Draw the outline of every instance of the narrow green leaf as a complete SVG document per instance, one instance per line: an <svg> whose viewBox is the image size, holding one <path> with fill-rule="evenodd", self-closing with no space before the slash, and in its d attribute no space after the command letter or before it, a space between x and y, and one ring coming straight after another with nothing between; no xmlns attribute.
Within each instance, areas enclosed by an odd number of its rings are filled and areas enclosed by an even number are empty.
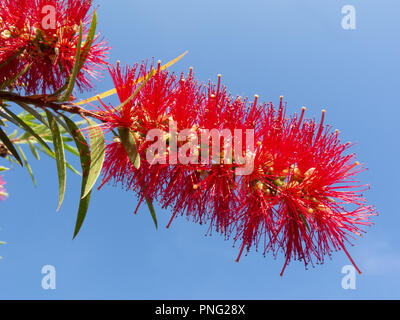
<svg viewBox="0 0 400 320"><path fill-rule="evenodd" d="M40 157L38 152L34 144L29 140L28 141L28 145L33 156L34 156L36 160L40 160Z"/></svg>
<svg viewBox="0 0 400 320"><path fill-rule="evenodd" d="M52 151L51 149L41 137L28 125L21 119L15 114L10 110L7 108L3 107L4 111L6 111L18 124L18 126L25 130L28 133L35 137L42 146L46 148L50 151Z"/></svg>
<svg viewBox="0 0 400 320"><path fill-rule="evenodd" d="M146 198L146 202L150 212L155 225L156 229L158 229L158 226L157 219L154 207L152 201L147 196Z"/></svg>
<svg viewBox="0 0 400 320"><path fill-rule="evenodd" d="M64 146L65 150L66 150L71 153L79 157L80 156L79 152L76 148L69 145L65 143L64 142Z"/></svg>
<svg viewBox="0 0 400 320"><path fill-rule="evenodd" d="M32 128L36 133L37 134L41 136L46 135L46 134L51 136L51 132L47 125L39 124L34 124L33 123ZM30 137L29 133L24 136L26 138Z"/></svg>
<svg viewBox="0 0 400 320"><path fill-rule="evenodd" d="M10 140L14 140L14 139L17 135L18 134L18 130L15 130L10 134L8 136ZM15 140L14 143L15 144L16 144Z"/></svg>
<svg viewBox="0 0 400 320"><path fill-rule="evenodd" d="M36 149L34 144L29 140L27 140L30 150L33 156L38 160L40 160L40 157L37 150Z"/></svg>
<svg viewBox="0 0 400 320"><path fill-rule="evenodd" d="M73 239L77 238L76 237L79 233L86 217L87 212L89 207L91 196L91 190L84 198L80 199L76 222L74 232Z"/></svg>
<svg viewBox="0 0 400 320"><path fill-rule="evenodd" d="M56 121L58 122L61 127L60 129L61 129L62 134L64 134L68 132L69 134L69 129L67 125L64 122L59 116L55 116Z"/></svg>
<svg viewBox="0 0 400 320"><path fill-rule="evenodd" d="M57 90L52 94L48 97L57 97L61 94L67 89L70 79L70 77L67 77L66 80L65 84Z"/></svg>
<svg viewBox="0 0 400 320"><path fill-rule="evenodd" d="M56 159L54 153L50 152L46 149L43 149L37 146L36 145L36 149L41 152L50 157L54 159ZM72 171L74 173L78 175L81 175L81 173L71 165L67 162L64 163L66 163L66 167Z"/></svg>
<svg viewBox="0 0 400 320"><path fill-rule="evenodd" d="M7 60L0 64L0 69L1 69L7 65L20 55L24 50L25 52L25 47L19 50L13 55L8 59Z"/></svg>
<svg viewBox="0 0 400 320"><path fill-rule="evenodd" d="M130 130L127 128L120 127L118 130L119 136L131 163L133 164L136 169L140 169L140 156L138 152L137 147L135 140L135 138Z"/></svg>
<svg viewBox="0 0 400 320"><path fill-rule="evenodd" d="M101 128L92 120L88 118L89 128L89 132L91 155L91 161L88 176L87 182L85 186L82 198L86 197L92 189L96 182L101 172L103 165L105 153L105 140L104 135Z"/></svg>
<svg viewBox="0 0 400 320"><path fill-rule="evenodd" d="M65 92L58 101L64 102L62 101L68 101L73 91L75 84L77 76L80 70L81 44L82 46L82 36L83 30L82 23L81 21L80 26L79 38L78 40L74 66L73 67L68 85Z"/></svg>
<svg viewBox="0 0 400 320"><path fill-rule="evenodd" d="M38 112L34 109L28 105L22 102L18 102L17 104L21 107L27 112L30 114L40 122L44 124L45 126L49 126L48 125L46 121L39 112Z"/></svg>
<svg viewBox="0 0 400 320"><path fill-rule="evenodd" d="M9 115L2 111L1 110L2 110L4 109L0 109L0 114L0 116L4 118L3 121L4 119L10 122L19 127L18 121L17 123L12 117L9 116Z"/></svg>
<svg viewBox="0 0 400 320"><path fill-rule="evenodd" d="M11 153L15 158L22 167L23 165L23 163L18 153L13 144L9 139L6 133L0 128L0 139Z"/></svg>
<svg viewBox="0 0 400 320"><path fill-rule="evenodd" d="M91 190L84 198L85 187L87 183L89 175L91 159L90 154L88 143L76 124L70 119L66 116L63 116L66 124L68 127L71 134L74 139L77 148L79 152L82 170L81 198L79 204L77 218L73 238L77 236L85 219L89 205L90 200L91 196Z"/></svg>
<svg viewBox="0 0 400 320"><path fill-rule="evenodd" d="M150 73L149 73L141 84L140 86L131 96L118 106L117 105L116 109L119 110L133 99L140 91L144 86L150 79L155 73L155 69L153 68Z"/></svg>
<svg viewBox="0 0 400 320"><path fill-rule="evenodd" d="M90 29L89 29L85 43L83 47L82 53L80 58L80 62L79 69L80 70L83 66L89 53L94 40L97 24L97 16L96 11L94 11L93 16L91 23Z"/></svg>
<svg viewBox="0 0 400 320"><path fill-rule="evenodd" d="M37 186L33 173L33 172L25 155L22 149L22 148L17 145L18 146L16 146L23 160L25 167L26 167L29 174L34 185Z"/></svg>
<svg viewBox="0 0 400 320"><path fill-rule="evenodd" d="M50 129L51 129L53 138L54 151L56 160L58 174L59 182L59 201L57 211L59 210L63 201L66 187L66 166L65 157L64 146L61 134L59 128L55 119L53 115L50 111L46 110L47 117Z"/></svg>
<svg viewBox="0 0 400 320"><path fill-rule="evenodd" d="M309 225L304 215L299 211L300 212L298 212L301 219L305 225L308 231L311 232L310 226Z"/></svg>
<svg viewBox="0 0 400 320"><path fill-rule="evenodd" d="M16 80L22 76L29 70L33 63L31 63L27 65L26 64L25 68L18 73L13 76L5 81L1 84L0 85L0 90L2 90L13 84Z"/></svg>
<svg viewBox="0 0 400 320"><path fill-rule="evenodd" d="M9 170L10 169L2 166L0 166L0 167L0 172Z"/></svg>

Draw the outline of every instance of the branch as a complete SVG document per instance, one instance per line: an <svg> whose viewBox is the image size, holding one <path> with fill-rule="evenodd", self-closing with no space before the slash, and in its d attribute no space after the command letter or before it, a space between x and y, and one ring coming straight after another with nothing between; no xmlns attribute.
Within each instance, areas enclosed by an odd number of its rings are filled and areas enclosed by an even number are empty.
<svg viewBox="0 0 400 320"><path fill-rule="evenodd" d="M5 100L17 103L20 102L27 104L30 104L43 109L49 108L56 112L62 111L73 114L78 114L84 117L90 117L95 118L101 120L99 116L95 113L87 110L79 106L74 105L70 104L61 104L56 102L53 98L48 99L50 98L46 95L30 96L22 96L15 93L4 91L0 91L0 100Z"/></svg>

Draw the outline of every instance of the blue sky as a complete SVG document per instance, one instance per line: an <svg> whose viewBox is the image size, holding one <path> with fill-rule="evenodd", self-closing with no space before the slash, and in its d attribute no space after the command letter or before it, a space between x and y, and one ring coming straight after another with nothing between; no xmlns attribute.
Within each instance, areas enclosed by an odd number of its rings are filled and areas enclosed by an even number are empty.
<svg viewBox="0 0 400 320"><path fill-rule="evenodd" d="M368 0L326 1L315 0L287 1L237 0L167 1L97 0L100 29L113 47L111 61L120 60L123 65L154 57L165 62L188 50L189 54L171 69L177 72L186 71L192 65L197 78L203 81L214 79L221 73L225 84L234 95L251 96L258 93L261 100L277 102L283 94L291 114L306 105L308 117L319 117L321 108L327 110L326 121L342 132L342 139L358 143L352 149L369 169L360 175L361 182L370 184L372 189L365 194L369 202L377 207L380 215L373 219L375 225L348 250L364 273L356 278L356 290L343 290L341 268L349 263L343 252L338 252L323 265L306 271L301 263L292 262L282 277L278 276L284 261L252 252L238 263L234 262L238 250L218 236L205 237L206 228L180 218L175 220L171 229L165 229L171 213L157 208L160 228L156 231L146 208L133 215L137 202L136 196L117 187L107 186L94 194L86 221L77 240L72 239L80 188L80 178L69 173L66 199L60 212L56 213L57 199L57 179L55 163L43 157L41 161L31 160L39 187L33 187L26 171L19 168L4 174L10 198L0 204L0 238L8 243L0 248L0 299L400 299L400 270L398 184L400 173L397 158L400 154L398 141L400 52L400 1L391 0L372 1ZM45 264L56 267L56 290L43 290L41 269ZM343 5L353 5L356 10L356 30L344 30L341 26ZM95 89L102 92L113 87L107 74Z"/></svg>

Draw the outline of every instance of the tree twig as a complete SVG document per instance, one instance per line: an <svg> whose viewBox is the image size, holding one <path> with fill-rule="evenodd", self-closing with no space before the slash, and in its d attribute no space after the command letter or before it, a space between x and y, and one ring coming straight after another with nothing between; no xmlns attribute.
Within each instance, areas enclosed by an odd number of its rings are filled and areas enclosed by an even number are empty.
<svg viewBox="0 0 400 320"><path fill-rule="evenodd" d="M62 111L73 114L78 114L82 116L90 117L95 118L100 120L100 116L93 112L87 110L79 106L74 105L70 104L61 104L56 102L52 99L48 100L48 96L44 95L34 96L22 96L15 93L4 91L0 91L0 100L5 100L18 103L19 102L30 104L43 109L49 108L56 112Z"/></svg>

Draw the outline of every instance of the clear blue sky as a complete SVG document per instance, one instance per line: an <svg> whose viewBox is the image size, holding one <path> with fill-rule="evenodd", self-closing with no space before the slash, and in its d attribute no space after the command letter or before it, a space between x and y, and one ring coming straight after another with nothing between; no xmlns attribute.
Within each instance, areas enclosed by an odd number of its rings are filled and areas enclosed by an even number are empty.
<svg viewBox="0 0 400 320"><path fill-rule="evenodd" d="M360 175L361 182L371 184L371 189L366 195L370 203L375 205L380 213L364 238L356 241L350 252L364 273L357 277L357 290L344 290L341 286L341 268L349 263L343 251L336 253L323 265L306 271L301 263L292 262L282 279L279 275L284 258L271 259L253 251L238 264L234 262L238 249L218 236L204 237L207 228L188 222L182 218L176 220L170 230L165 229L171 213L157 209L160 227L156 232L146 207L133 216L137 200L134 194L109 186L94 194L86 222L77 239L72 242L72 237L80 189L80 178L69 173L66 199L60 212L56 214L57 198L57 180L55 162L43 158L40 162L31 159L39 186L34 188L26 171L18 168L5 174L10 199L0 204L0 239L8 242L0 248L0 298L68 299L323 299L400 298L399 184L400 176L398 135L400 110L398 93L400 85L400 2L396 0L349 0L345 1L293 0L266 1L262 0L210 0L196 1L180 0L112 1L98 0L99 27L113 47L111 61L120 60L125 64L153 57L166 62L188 49L190 54L172 68L175 72L185 71L192 65L199 80L215 79L218 73L222 73L224 82L234 95L253 96L256 92L262 100L278 102L280 94L285 96L289 112L296 112L305 104L308 117L319 117L321 108L327 109L327 122L342 132L343 139L358 143L353 149L370 170ZM46 264L55 265L57 273L57 289L45 291L41 286L41 268ZM344 30L341 26L341 8L348 3L356 7L356 30ZM110 79L108 75L95 89L100 92L112 88Z"/></svg>

